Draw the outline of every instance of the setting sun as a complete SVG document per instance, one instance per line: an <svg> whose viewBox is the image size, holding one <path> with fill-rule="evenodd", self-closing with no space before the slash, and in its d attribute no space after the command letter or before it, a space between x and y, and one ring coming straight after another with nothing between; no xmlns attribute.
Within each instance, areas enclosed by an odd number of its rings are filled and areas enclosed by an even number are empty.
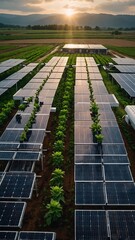
<svg viewBox="0 0 135 240"><path fill-rule="evenodd" d="M65 14L69 17L71 17L74 13L73 9L67 9Z"/></svg>

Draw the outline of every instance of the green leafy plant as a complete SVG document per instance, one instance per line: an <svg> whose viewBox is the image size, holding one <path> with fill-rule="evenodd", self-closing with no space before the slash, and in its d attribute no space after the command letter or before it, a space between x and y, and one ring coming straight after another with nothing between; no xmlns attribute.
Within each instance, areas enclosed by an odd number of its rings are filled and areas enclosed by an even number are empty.
<svg viewBox="0 0 135 240"><path fill-rule="evenodd" d="M62 164L64 160L62 153L63 152L57 152L59 151L55 152L52 154L52 162L55 167L63 166L62 165Z"/></svg>
<svg viewBox="0 0 135 240"><path fill-rule="evenodd" d="M48 203L46 207L47 209L47 214L46 212L44 219L45 217L45 221L48 226L57 221L62 215L62 207L60 203L58 201L51 199L50 203L49 204Z"/></svg>
<svg viewBox="0 0 135 240"><path fill-rule="evenodd" d="M64 144L62 140L57 140L54 144L54 149L55 151L59 151L62 152L64 148Z"/></svg>
<svg viewBox="0 0 135 240"><path fill-rule="evenodd" d="M92 131L94 134L101 133L102 129L101 125L98 123L94 122L91 127Z"/></svg>
<svg viewBox="0 0 135 240"><path fill-rule="evenodd" d="M63 169L57 168L52 172L51 180L50 181L50 185L53 186L57 185L58 186L62 186L63 185L63 181L65 172L63 171L61 170Z"/></svg>
<svg viewBox="0 0 135 240"><path fill-rule="evenodd" d="M60 131L57 131L56 134L56 139L61 140L62 140L66 137L65 136L64 132Z"/></svg>
<svg viewBox="0 0 135 240"><path fill-rule="evenodd" d="M95 136L98 144L102 144L104 137L102 134L99 134L95 135Z"/></svg>
<svg viewBox="0 0 135 240"><path fill-rule="evenodd" d="M52 199L53 199L59 202L64 202L64 191L62 187L56 186L52 186L50 190L51 191L51 195Z"/></svg>

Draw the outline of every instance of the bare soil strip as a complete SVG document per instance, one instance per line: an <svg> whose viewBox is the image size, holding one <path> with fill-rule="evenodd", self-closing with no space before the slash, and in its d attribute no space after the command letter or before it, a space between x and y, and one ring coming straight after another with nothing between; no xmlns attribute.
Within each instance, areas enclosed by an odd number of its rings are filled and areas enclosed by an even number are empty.
<svg viewBox="0 0 135 240"><path fill-rule="evenodd" d="M54 44L64 43L62 44L67 43L90 44L98 44L109 45L121 47L135 47L135 41L132 41L120 39L25 39L21 40L16 40L0 41L1 46L3 44L51 44L56 43Z"/></svg>

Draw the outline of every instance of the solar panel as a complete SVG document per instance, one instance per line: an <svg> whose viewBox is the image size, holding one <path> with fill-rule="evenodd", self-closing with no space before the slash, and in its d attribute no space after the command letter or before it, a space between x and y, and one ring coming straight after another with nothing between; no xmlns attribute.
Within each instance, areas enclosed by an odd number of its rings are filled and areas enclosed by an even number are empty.
<svg viewBox="0 0 135 240"><path fill-rule="evenodd" d="M99 73L95 73L89 72L90 81L91 80L103 80L102 75Z"/></svg>
<svg viewBox="0 0 135 240"><path fill-rule="evenodd" d="M33 161L23 161L17 160L19 161L15 160L17 161L12 161L9 167L8 171L11 172L18 172L16 173L21 172L21 173L24 172L33 172L35 164L35 162Z"/></svg>
<svg viewBox="0 0 135 240"><path fill-rule="evenodd" d="M91 121L91 116L89 111L85 112L75 112L75 121Z"/></svg>
<svg viewBox="0 0 135 240"><path fill-rule="evenodd" d="M102 144L102 151L98 148L97 144L76 144L75 147L75 154L80 155L89 156L93 155L97 155L102 156L100 155L107 156L105 155L112 156L119 156L117 155L123 156L127 156L127 151L126 153L125 145L123 144Z"/></svg>
<svg viewBox="0 0 135 240"><path fill-rule="evenodd" d="M53 73L55 72L51 73L51 76L50 74L49 79L61 79L61 78L63 74L62 72L60 73Z"/></svg>
<svg viewBox="0 0 135 240"><path fill-rule="evenodd" d="M42 83L41 82L35 83L36 82L32 83L34 82L30 82L24 86L23 89L38 89L41 85Z"/></svg>
<svg viewBox="0 0 135 240"><path fill-rule="evenodd" d="M24 151L20 152L22 151L17 151L14 157L14 160L17 160L22 161L20 160L25 161L38 161L40 159L41 153L39 152L28 152Z"/></svg>
<svg viewBox="0 0 135 240"><path fill-rule="evenodd" d="M124 65L135 65L135 60L131 58L126 57L124 58L116 57L118 58L112 58L114 62L115 61L117 64Z"/></svg>
<svg viewBox="0 0 135 240"><path fill-rule="evenodd" d="M11 151L13 152L8 151L10 152L5 151L1 151L0 154L0 160L6 161L13 160L13 159L15 152Z"/></svg>
<svg viewBox="0 0 135 240"><path fill-rule="evenodd" d="M102 171L102 165L100 164L76 164L75 167L75 181L101 181L103 180Z"/></svg>
<svg viewBox="0 0 135 240"><path fill-rule="evenodd" d="M103 182L76 182L75 185L75 204L78 205L103 205L107 202L106 201L104 197L104 186Z"/></svg>
<svg viewBox="0 0 135 240"><path fill-rule="evenodd" d="M35 79L42 79L42 80L46 79L49 75L49 73L47 72L39 72L32 78Z"/></svg>
<svg viewBox="0 0 135 240"><path fill-rule="evenodd" d="M18 129L24 129L24 128L30 117L30 115L25 115L27 114L19 116L21 117L21 118L19 122L17 121L16 117L18 113L17 113L9 123L6 129L7 129L7 130L12 128L15 129L15 128Z"/></svg>
<svg viewBox="0 0 135 240"><path fill-rule="evenodd" d="M135 238L135 211L108 211L109 217L110 228L111 236L111 240L121 239L126 240L134 240Z"/></svg>
<svg viewBox="0 0 135 240"><path fill-rule="evenodd" d="M4 88L8 89L14 86L17 82L17 80L4 80L0 82L0 88L4 89L2 88Z"/></svg>
<svg viewBox="0 0 135 240"><path fill-rule="evenodd" d="M104 156L103 159L104 164L129 164L129 160L127 156Z"/></svg>
<svg viewBox="0 0 135 240"><path fill-rule="evenodd" d="M91 73L100 73L100 72L97 66L88 66L88 72Z"/></svg>
<svg viewBox="0 0 135 240"><path fill-rule="evenodd" d="M11 68L13 67L7 66L8 67L4 66L0 66L0 74L5 72Z"/></svg>
<svg viewBox="0 0 135 240"><path fill-rule="evenodd" d="M90 123L87 121L85 121L83 125L83 122L79 124L81 125L77 125L77 122L75 122L75 144L80 144L91 143L96 142L95 138L93 137L92 130L90 128ZM104 143L123 143L123 140L120 132L118 127L102 127L102 133L104 137L103 142ZM85 124L89 123L88 124L88 125Z"/></svg>
<svg viewBox="0 0 135 240"><path fill-rule="evenodd" d="M27 72L17 72L13 74L6 78L7 80L11 80L9 79L14 80L20 80L26 76L26 74L27 76L29 72L25 73Z"/></svg>
<svg viewBox="0 0 135 240"><path fill-rule="evenodd" d="M135 205L135 186L133 182L106 182L106 188L108 203L108 205Z"/></svg>
<svg viewBox="0 0 135 240"><path fill-rule="evenodd" d="M119 164L115 165L110 164L108 165L104 165L105 173L105 181L133 181L133 180L130 169L129 170L129 166L124 164L125 165L119 165L121 164L117 165Z"/></svg>
<svg viewBox="0 0 135 240"><path fill-rule="evenodd" d="M7 231L0 231L0 239L3 240L17 240L18 232L15 232L11 231L13 232Z"/></svg>
<svg viewBox="0 0 135 240"><path fill-rule="evenodd" d="M25 211L26 205L26 203L24 202L0 202L0 227L11 228L21 228L22 224L23 216Z"/></svg>
<svg viewBox="0 0 135 240"><path fill-rule="evenodd" d="M104 211L99 211L81 210L76 210L75 213L75 240L106 240L108 237L107 229L107 225L106 212Z"/></svg>
<svg viewBox="0 0 135 240"><path fill-rule="evenodd" d="M56 238L56 233L52 232L21 232L20 231L18 240L29 240L27 239L32 240L55 240Z"/></svg>
<svg viewBox="0 0 135 240"><path fill-rule="evenodd" d="M2 89L0 89L0 96L5 93L8 89L6 88Z"/></svg>
<svg viewBox="0 0 135 240"><path fill-rule="evenodd" d="M42 148L42 144L40 144L36 143L38 144L34 143L36 144L31 143L33 144L25 143L20 143L18 147L18 150L28 152L26 151L31 151L35 152L33 151L39 152Z"/></svg>
<svg viewBox="0 0 135 240"><path fill-rule="evenodd" d="M130 97L135 97L135 84L134 77L135 79L135 74L128 74L116 73L112 73L111 75L115 80L121 87L122 88L128 93Z"/></svg>
<svg viewBox="0 0 135 240"><path fill-rule="evenodd" d="M76 163L90 164L97 164L102 163L102 159L101 156L89 156L79 155L75 155L75 163L78 164Z"/></svg>
<svg viewBox="0 0 135 240"><path fill-rule="evenodd" d="M18 142L19 144L20 140L20 137L23 130L21 129L22 130L11 129L13 130L9 129L11 130L7 129L9 130L5 130L0 139L0 141L13 142ZM43 130L37 129L39 130L29 130L29 132L27 140L28 143L42 143L45 136L45 131Z"/></svg>
<svg viewBox="0 0 135 240"><path fill-rule="evenodd" d="M7 151L12 151L17 150L18 146L18 143L14 143L4 142L0 142L0 151L4 151L3 152L6 150Z"/></svg>
<svg viewBox="0 0 135 240"><path fill-rule="evenodd" d="M4 176L0 185L0 198L3 199L29 199L31 198L34 186L35 179L36 175L33 173L20 173L22 174L16 173L6 173Z"/></svg>
<svg viewBox="0 0 135 240"><path fill-rule="evenodd" d="M135 73L135 65L115 65L115 67L119 72L124 73Z"/></svg>

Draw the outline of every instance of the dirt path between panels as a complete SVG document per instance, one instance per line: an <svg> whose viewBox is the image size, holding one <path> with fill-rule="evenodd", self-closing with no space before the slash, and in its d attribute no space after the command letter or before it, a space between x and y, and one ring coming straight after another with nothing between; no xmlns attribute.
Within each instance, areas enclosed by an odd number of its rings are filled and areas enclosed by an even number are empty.
<svg viewBox="0 0 135 240"><path fill-rule="evenodd" d="M46 54L37 60L39 62L40 62L45 59L50 55L58 51L58 50L60 46L59 45L55 47L52 51L47 54Z"/></svg>
<svg viewBox="0 0 135 240"><path fill-rule="evenodd" d="M135 47L135 41L132 41L120 39L24 39L22 40L16 40L0 41L0 44L49 44L56 43L54 44L67 43L90 44L101 44L109 46L109 45L121 47Z"/></svg>

